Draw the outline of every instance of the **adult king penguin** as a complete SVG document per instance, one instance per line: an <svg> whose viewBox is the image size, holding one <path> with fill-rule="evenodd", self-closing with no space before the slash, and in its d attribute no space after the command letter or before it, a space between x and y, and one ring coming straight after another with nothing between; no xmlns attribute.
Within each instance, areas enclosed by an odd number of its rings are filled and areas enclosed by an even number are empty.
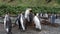
<svg viewBox="0 0 60 34"><path fill-rule="evenodd" d="M4 29L6 30L7 34L12 34L11 29L12 31L12 25L11 20L9 14L9 13L5 15L4 22Z"/></svg>

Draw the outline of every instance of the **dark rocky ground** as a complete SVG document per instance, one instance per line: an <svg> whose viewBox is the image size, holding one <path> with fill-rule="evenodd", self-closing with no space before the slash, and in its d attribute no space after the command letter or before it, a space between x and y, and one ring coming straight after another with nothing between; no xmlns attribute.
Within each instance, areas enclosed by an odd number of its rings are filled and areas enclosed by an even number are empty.
<svg viewBox="0 0 60 34"><path fill-rule="evenodd" d="M46 25L42 25L42 30L41 31L37 31L33 28L29 28L24 32L20 31L18 28L18 26L12 28L12 34L60 34L60 26L56 27ZM0 24L0 34L5 34L6 33L4 29L3 24Z"/></svg>

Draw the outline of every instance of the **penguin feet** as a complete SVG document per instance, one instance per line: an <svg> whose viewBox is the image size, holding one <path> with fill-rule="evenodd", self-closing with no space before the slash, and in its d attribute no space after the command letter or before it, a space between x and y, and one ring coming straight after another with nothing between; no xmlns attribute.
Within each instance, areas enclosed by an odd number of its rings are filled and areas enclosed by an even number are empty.
<svg viewBox="0 0 60 34"><path fill-rule="evenodd" d="M25 32L25 30L21 29L20 30L21 32Z"/></svg>
<svg viewBox="0 0 60 34"><path fill-rule="evenodd" d="M41 29L37 28L36 27L36 31L41 31Z"/></svg>
<svg viewBox="0 0 60 34"><path fill-rule="evenodd" d="M12 34L12 32L7 32L7 34Z"/></svg>
<svg viewBox="0 0 60 34"><path fill-rule="evenodd" d="M17 28L20 29L22 29L22 27Z"/></svg>

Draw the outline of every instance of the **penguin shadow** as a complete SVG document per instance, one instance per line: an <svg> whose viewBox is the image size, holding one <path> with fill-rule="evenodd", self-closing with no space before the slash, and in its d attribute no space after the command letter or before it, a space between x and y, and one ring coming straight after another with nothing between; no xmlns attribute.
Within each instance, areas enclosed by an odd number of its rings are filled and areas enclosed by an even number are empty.
<svg viewBox="0 0 60 34"><path fill-rule="evenodd" d="M14 34L11 32L6 32L6 34Z"/></svg>
<svg viewBox="0 0 60 34"><path fill-rule="evenodd" d="M44 21L43 23L41 22L42 25L46 25L54 27L59 27L60 25L56 23L54 24L49 23L51 22Z"/></svg>
<svg viewBox="0 0 60 34"><path fill-rule="evenodd" d="M41 32L42 30L41 28L41 30L38 28L33 27L32 30L36 31L37 32Z"/></svg>
<svg viewBox="0 0 60 34"><path fill-rule="evenodd" d="M27 30L32 30L37 32L41 32L42 31L38 28L35 28L35 25L33 21L31 24L26 23L29 24L27 26Z"/></svg>

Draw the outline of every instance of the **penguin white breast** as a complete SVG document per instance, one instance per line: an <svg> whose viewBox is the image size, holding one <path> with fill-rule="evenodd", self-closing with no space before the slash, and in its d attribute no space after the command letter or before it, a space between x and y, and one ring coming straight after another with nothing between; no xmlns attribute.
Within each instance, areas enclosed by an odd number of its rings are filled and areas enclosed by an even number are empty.
<svg viewBox="0 0 60 34"><path fill-rule="evenodd" d="M39 26L40 22L37 16L35 16L34 18L34 22L37 26L38 24Z"/></svg>

